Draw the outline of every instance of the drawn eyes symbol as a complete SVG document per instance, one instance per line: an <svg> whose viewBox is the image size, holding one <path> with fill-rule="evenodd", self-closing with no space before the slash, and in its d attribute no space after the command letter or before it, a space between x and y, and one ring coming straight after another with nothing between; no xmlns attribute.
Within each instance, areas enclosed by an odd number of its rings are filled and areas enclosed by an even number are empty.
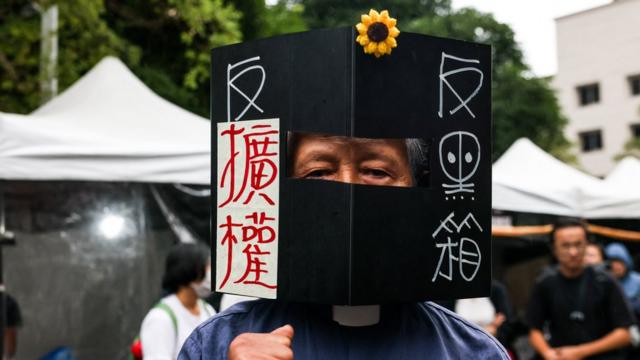
<svg viewBox="0 0 640 360"><path fill-rule="evenodd" d="M447 156L448 162L452 164L456 162L456 157L452 152L448 152ZM471 153L467 152L464 157L464 159L466 163L470 163L473 161L473 157Z"/></svg>
<svg viewBox="0 0 640 360"><path fill-rule="evenodd" d="M454 154L450 152L448 152L447 156L449 163L453 164L454 163L456 162L456 158Z"/></svg>
<svg viewBox="0 0 640 360"><path fill-rule="evenodd" d="M465 160L467 163L471 163L473 160L473 155L472 157L471 153L467 152L465 155Z"/></svg>

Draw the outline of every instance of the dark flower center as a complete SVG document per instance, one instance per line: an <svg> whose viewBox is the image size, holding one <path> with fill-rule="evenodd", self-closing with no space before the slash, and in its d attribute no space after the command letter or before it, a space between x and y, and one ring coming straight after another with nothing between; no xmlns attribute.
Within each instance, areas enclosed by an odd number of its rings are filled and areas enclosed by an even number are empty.
<svg viewBox="0 0 640 360"><path fill-rule="evenodd" d="M385 40L389 36L389 31L387 27L384 23L380 22L375 22L369 26L367 31L367 35L371 41L376 42L380 42Z"/></svg>

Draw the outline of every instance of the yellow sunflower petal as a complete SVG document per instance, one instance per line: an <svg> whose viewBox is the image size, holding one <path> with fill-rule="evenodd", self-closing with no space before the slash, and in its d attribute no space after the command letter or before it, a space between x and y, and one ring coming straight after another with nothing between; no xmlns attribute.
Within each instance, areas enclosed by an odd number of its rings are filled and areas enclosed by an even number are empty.
<svg viewBox="0 0 640 360"><path fill-rule="evenodd" d="M373 22L370 16L366 14L362 14L364 15L361 15L361 20L362 24L368 27Z"/></svg>
<svg viewBox="0 0 640 360"><path fill-rule="evenodd" d="M370 9L369 16L371 18L372 22L378 22L380 14L375 10L374 9Z"/></svg>
<svg viewBox="0 0 640 360"><path fill-rule="evenodd" d="M375 42L371 42L366 46L365 51L369 53L374 53L377 49L377 44L379 44Z"/></svg>
<svg viewBox="0 0 640 360"><path fill-rule="evenodd" d="M360 35L365 35L367 31L367 26L362 23L358 23L356 26L356 28Z"/></svg>
<svg viewBox="0 0 640 360"><path fill-rule="evenodd" d="M379 52L382 53L386 53L387 51L387 46L385 42L379 42L377 47Z"/></svg>
<svg viewBox="0 0 640 360"><path fill-rule="evenodd" d="M368 44L369 44L370 41L367 35L359 35L356 40L360 45L364 46Z"/></svg>
<svg viewBox="0 0 640 360"><path fill-rule="evenodd" d="M387 47L386 55L387 54L391 54L392 50L392 48L391 47Z"/></svg>
<svg viewBox="0 0 640 360"><path fill-rule="evenodd" d="M397 41L392 37L387 37L387 39L385 41L386 45L390 48L394 48L397 47Z"/></svg>
<svg viewBox="0 0 640 360"><path fill-rule="evenodd" d="M394 18L390 18L384 23L386 24L388 28L392 28L396 26L397 22L398 21Z"/></svg>
<svg viewBox="0 0 640 360"><path fill-rule="evenodd" d="M375 52L374 54L376 58L379 58L382 54L379 52Z"/></svg>
<svg viewBox="0 0 640 360"><path fill-rule="evenodd" d="M384 10L380 12L379 21L385 23L386 25L386 21L390 18L387 10Z"/></svg>
<svg viewBox="0 0 640 360"><path fill-rule="evenodd" d="M392 27L394 28L389 29L389 36L396 38L400 33L399 29L396 27Z"/></svg>

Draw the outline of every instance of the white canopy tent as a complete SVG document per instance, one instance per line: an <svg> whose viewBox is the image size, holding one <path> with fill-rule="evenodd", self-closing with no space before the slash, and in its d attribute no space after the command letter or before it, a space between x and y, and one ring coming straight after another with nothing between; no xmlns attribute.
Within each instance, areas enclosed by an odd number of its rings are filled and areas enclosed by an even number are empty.
<svg viewBox="0 0 640 360"><path fill-rule="evenodd" d="M500 210L593 218L640 218L640 195L631 196L615 186L611 186L604 181L573 168L556 159L539 148L529 140L524 138L516 141L493 166L493 208Z"/></svg>
<svg viewBox="0 0 640 360"><path fill-rule="evenodd" d="M587 209L587 216L593 218L631 218L640 219L640 161L631 157L627 157L621 161L607 177L603 182L606 188L611 192L615 192L616 196L598 197L592 196L585 201Z"/></svg>
<svg viewBox="0 0 640 360"><path fill-rule="evenodd" d="M631 194L635 194L640 193L640 159L629 156L621 160L609 175L605 178L605 182L608 186L615 187Z"/></svg>
<svg viewBox="0 0 640 360"><path fill-rule="evenodd" d="M210 184L210 123L205 119L189 112L161 98L148 88L117 58L107 57L63 93L29 115L23 115L0 113L0 179L21 180L65 180L120 181L162 183Z"/></svg>

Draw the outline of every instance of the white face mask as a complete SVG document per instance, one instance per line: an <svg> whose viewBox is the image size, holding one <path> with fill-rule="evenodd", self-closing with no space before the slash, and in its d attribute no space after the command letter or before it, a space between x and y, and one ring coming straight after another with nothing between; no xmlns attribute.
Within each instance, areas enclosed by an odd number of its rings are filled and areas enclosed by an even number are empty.
<svg viewBox="0 0 640 360"><path fill-rule="evenodd" d="M208 268L206 272L205 277L202 282L194 282L190 285L194 291L195 291L199 298L204 298L208 297L211 293L211 272L209 268Z"/></svg>

